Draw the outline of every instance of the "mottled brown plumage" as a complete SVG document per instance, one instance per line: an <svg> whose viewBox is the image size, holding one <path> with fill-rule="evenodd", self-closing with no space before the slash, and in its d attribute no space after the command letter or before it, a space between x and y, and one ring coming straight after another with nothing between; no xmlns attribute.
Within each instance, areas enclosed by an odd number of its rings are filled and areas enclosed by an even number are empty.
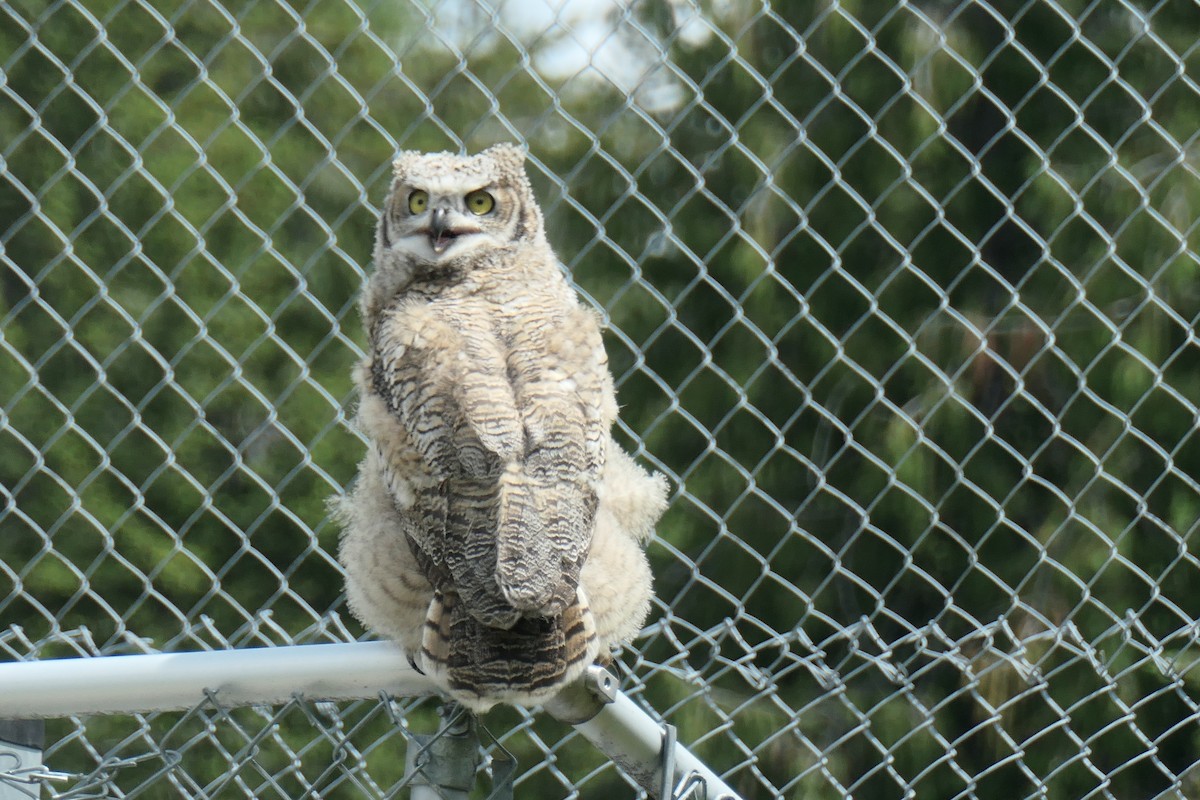
<svg viewBox="0 0 1200 800"><path fill-rule="evenodd" d="M371 628L400 642L416 664L461 701L481 711L498 702L537 703L549 698L593 661L637 633L649 608L650 576L642 546L665 507L665 480L645 473L610 439L617 408L596 315L578 302L545 238L541 214L526 179L523 154L511 145L497 145L473 157L405 152L395 161L395 177L376 232L375 271L364 290L361 306L370 352L355 374L362 399L357 420L372 444L353 489L338 505L344 529L341 551L351 609Z"/></svg>

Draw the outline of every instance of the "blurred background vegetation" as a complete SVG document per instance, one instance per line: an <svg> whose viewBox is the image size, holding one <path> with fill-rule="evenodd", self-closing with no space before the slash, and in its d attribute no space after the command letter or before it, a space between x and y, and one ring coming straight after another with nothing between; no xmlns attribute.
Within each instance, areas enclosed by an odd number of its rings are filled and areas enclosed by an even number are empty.
<svg viewBox="0 0 1200 800"><path fill-rule="evenodd" d="M735 3L706 0L622 4L408 3L337 0L14 0L0 8L0 633L9 658L308 642L364 635L346 612L325 499L349 482L364 447L351 428L350 372L363 343L354 303L368 265L375 215L396 149L473 151L501 139L524 143L553 244L582 292L606 314L625 445L673 481L672 505L651 548L659 602L650 628L624 656L626 681L746 797L1185 797L1200 793L1198 691L1200 404L1200 225L1200 8L1190 1L1088 3L1081 0ZM52 722L51 767L86 774L110 755L173 747L184 760L153 781L154 764L121 769L116 784L146 796L360 797L387 790L403 773L403 741L384 705L351 704L328 726L295 709ZM485 723L520 760L519 796L627 796L620 774L558 723L504 709ZM333 727L357 743L358 765L339 770ZM428 702L403 711L432 725Z"/></svg>

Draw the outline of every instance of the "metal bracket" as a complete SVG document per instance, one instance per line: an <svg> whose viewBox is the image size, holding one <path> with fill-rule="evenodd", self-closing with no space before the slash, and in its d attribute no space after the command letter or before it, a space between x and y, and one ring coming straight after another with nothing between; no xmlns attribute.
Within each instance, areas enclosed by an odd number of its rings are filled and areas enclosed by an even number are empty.
<svg viewBox="0 0 1200 800"><path fill-rule="evenodd" d="M501 747L504 757L499 759L493 756L492 765L492 790L484 800L514 800L514 779L518 764L517 760L508 751Z"/></svg>
<svg viewBox="0 0 1200 800"><path fill-rule="evenodd" d="M557 719L568 724L577 725L593 718L607 705L613 702L617 696L618 684L616 677L606 669L597 665L591 665L578 680L565 688L544 705L546 710Z"/></svg>
<svg viewBox="0 0 1200 800"><path fill-rule="evenodd" d="M439 714L446 720L436 734L409 734L404 782L412 787L412 799L441 798L445 800L467 800L475 786L481 751L478 733L479 726L475 715L455 703L448 703L439 708ZM492 760L492 790L484 800L512 800L514 795L513 783L518 761L501 746L502 755Z"/></svg>
<svg viewBox="0 0 1200 800"><path fill-rule="evenodd" d="M42 757L44 738L44 720L0 720L0 800L24 800L41 797L42 776L48 774L43 765Z"/></svg>
<svg viewBox="0 0 1200 800"><path fill-rule="evenodd" d="M466 800L475 784L475 776L479 761L479 746L474 715L457 704L449 703L439 708L439 714L446 720L435 735L410 734L406 755L405 781L412 787L412 798L439 797L456 800ZM425 792L426 787L433 791Z"/></svg>

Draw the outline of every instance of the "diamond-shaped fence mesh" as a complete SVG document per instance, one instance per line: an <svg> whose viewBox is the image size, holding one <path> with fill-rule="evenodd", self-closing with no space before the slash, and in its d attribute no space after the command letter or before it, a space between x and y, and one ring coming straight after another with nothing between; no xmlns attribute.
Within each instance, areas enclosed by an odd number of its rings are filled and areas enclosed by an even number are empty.
<svg viewBox="0 0 1200 800"><path fill-rule="evenodd" d="M6 660L354 640L365 635L347 614L325 500L349 482L364 446L351 426L351 368L364 346L354 301L368 265L375 216L397 149L474 150L501 139L524 143L554 246L582 293L602 311L622 410L618 438L672 481L671 506L649 548L658 596L649 627L621 656L622 685L746 798L1129 798L1200 797L1200 222L1200 8L1191 0L798 2L502 0L10 0L0 6L0 641ZM188 712L67 718L47 722L45 797L400 797L410 732L437 729L433 702L388 698L225 710L215 699ZM634 784L568 727L535 713L502 708L485 717L483 772L505 750L517 757L517 797L632 796Z"/></svg>

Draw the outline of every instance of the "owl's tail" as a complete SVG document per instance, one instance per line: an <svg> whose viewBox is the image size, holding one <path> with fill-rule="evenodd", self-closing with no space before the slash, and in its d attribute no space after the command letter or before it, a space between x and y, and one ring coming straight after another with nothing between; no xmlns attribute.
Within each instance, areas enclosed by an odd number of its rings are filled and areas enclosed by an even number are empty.
<svg viewBox="0 0 1200 800"><path fill-rule="evenodd" d="M471 615L455 593L435 592L426 617L421 650L422 668L446 688L455 699L479 713L500 702L527 705L543 703L580 675L597 657L598 644L594 621L584 593L580 587L575 601L560 614L552 617L523 617L510 629L488 627Z"/></svg>

